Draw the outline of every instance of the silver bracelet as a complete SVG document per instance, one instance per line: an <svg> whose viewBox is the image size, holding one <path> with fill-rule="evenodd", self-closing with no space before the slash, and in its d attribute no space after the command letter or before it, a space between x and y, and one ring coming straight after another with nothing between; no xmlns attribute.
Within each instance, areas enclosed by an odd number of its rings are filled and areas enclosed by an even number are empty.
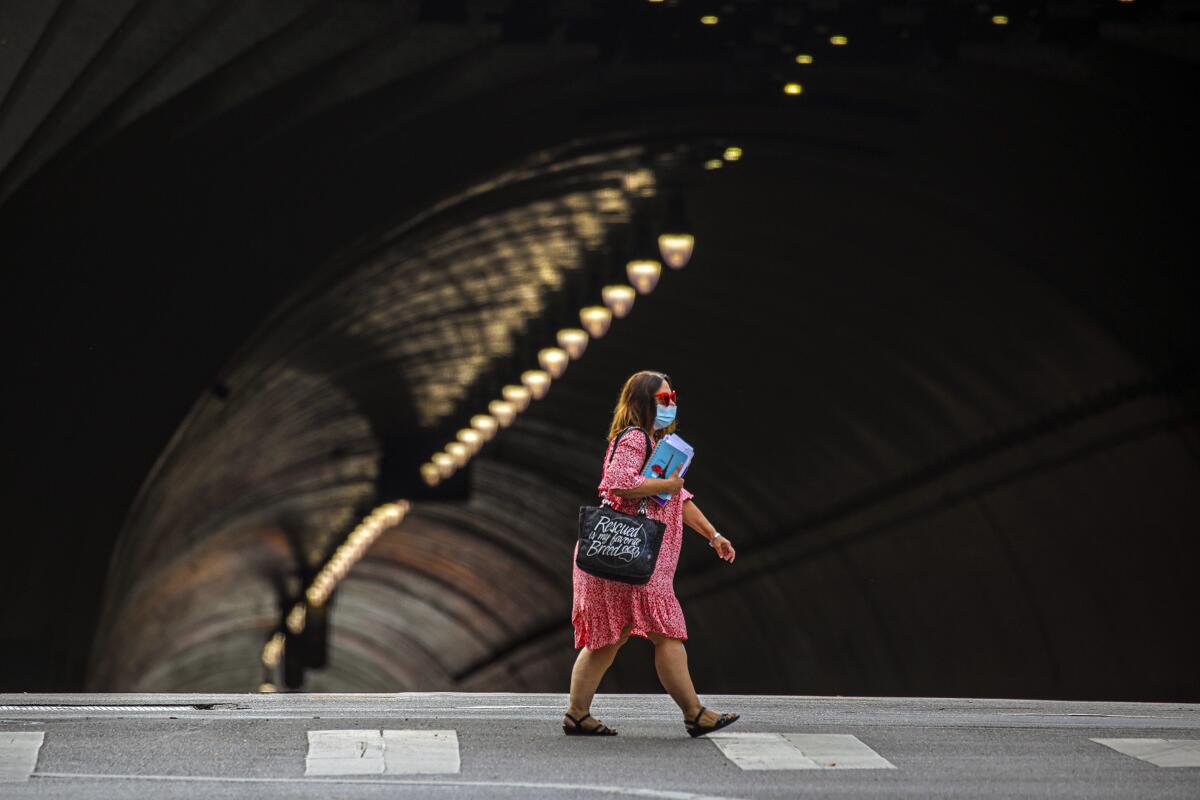
<svg viewBox="0 0 1200 800"><path fill-rule="evenodd" d="M715 548L715 545L712 543L718 538L726 538L721 533L717 532L714 536L709 539L709 546Z"/></svg>

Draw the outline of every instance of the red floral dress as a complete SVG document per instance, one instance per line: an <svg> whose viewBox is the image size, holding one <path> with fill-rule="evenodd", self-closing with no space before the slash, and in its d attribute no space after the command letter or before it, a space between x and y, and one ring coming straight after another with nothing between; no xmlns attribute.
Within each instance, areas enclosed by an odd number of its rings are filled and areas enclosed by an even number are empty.
<svg viewBox="0 0 1200 800"><path fill-rule="evenodd" d="M584 572L573 562L573 593L572 622L575 632L575 648L598 649L618 641L625 625L632 623L630 633L647 638L647 631L656 631L670 638L687 639L686 625L681 607L674 593L673 580L681 547L683 530L683 504L694 495L685 488L675 494L665 506L647 498L647 516L666 524L654 571L646 585L633 585L605 579ZM622 436L610 463L611 441L605 453L604 468L598 490L602 498L613 489L634 489L647 479L640 474L646 455L644 431L632 430ZM622 498L609 493L610 501L618 511L636 514L641 498Z"/></svg>

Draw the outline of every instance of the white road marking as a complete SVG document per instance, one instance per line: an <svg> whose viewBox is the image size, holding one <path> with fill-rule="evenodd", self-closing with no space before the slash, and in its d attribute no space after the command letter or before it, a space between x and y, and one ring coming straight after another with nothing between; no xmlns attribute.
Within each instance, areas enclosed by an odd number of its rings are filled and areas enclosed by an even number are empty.
<svg viewBox="0 0 1200 800"><path fill-rule="evenodd" d="M729 733L709 733L706 738L712 740L725 756L743 770L840 769L896 769L893 765L853 735L846 734L764 733Z"/></svg>
<svg viewBox="0 0 1200 800"><path fill-rule="evenodd" d="M308 750L306 757L306 775L358 775L383 774L385 768L384 753L384 743L380 729L362 730L311 730L307 732Z"/></svg>
<svg viewBox="0 0 1200 800"><path fill-rule="evenodd" d="M396 730L358 729L354 730L338 730L308 731L308 752L306 756L305 775L452 774L460 772L459 744L455 730Z"/></svg>
<svg viewBox="0 0 1200 800"><path fill-rule="evenodd" d="M383 730L385 774L456 774L460 772L459 744L455 730Z"/></svg>
<svg viewBox="0 0 1200 800"><path fill-rule="evenodd" d="M36 766L40 749L44 741L44 732L0 732L0 783L11 782L26 782Z"/></svg>
<svg viewBox="0 0 1200 800"><path fill-rule="evenodd" d="M1200 767L1200 740L1144 738L1092 738L1091 740L1122 753L1161 767Z"/></svg>
<svg viewBox="0 0 1200 800"><path fill-rule="evenodd" d="M337 778L286 778L219 776L67 773L37 772L31 777L47 779L117 780L126 781L132 780L233 783L301 783L358 784L431 787L440 786L483 788L514 788L558 792L571 791L653 798L660 800L739 800L733 797L698 794L690 792L604 785L494 781L430 780L409 779Z"/></svg>

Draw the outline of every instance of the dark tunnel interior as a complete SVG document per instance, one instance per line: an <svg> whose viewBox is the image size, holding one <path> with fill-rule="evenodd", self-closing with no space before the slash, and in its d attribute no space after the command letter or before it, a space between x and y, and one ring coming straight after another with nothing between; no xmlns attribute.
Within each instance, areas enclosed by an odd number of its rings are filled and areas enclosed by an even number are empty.
<svg viewBox="0 0 1200 800"><path fill-rule="evenodd" d="M1037 37L1000 35L971 17L973 4L732 3L722 30L675 36L640 3L17 1L0 12L0 246L4 249L6 581L0 582L0 690L253 692L264 679L262 653L307 584L365 514L385 502L412 501L403 522L383 532L307 621L312 641L286 636L288 659L310 645L320 652L298 682L305 691L564 691L573 659L570 566L578 506L593 503L613 405L624 379L639 368L666 371L679 395L679 431L698 452L687 485L708 517L739 546L736 565L717 561L701 538L687 535L676 578L697 686L733 693L1019 697L1200 701L1196 576L1200 519L1200 348L1194 247L1197 125L1187 113L1200 51L1160 33L1182 14L1169 2L1063 18L1041 3ZM623 267L627 250L682 201L697 244L690 264L671 270L467 465L433 488L420 481L420 466L518 377ZM638 640L605 678L605 691L658 691L649 644ZM802 44L816 54L799 97L784 96L763 53ZM821 31L855 30L845 49L824 44Z"/></svg>

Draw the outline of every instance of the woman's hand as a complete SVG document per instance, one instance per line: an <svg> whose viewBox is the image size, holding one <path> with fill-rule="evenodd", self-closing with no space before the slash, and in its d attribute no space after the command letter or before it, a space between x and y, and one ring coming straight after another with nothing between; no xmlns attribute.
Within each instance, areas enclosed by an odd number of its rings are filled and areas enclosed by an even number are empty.
<svg viewBox="0 0 1200 800"><path fill-rule="evenodd" d="M683 477L679 476L679 472L683 465L681 462L669 477L662 479L665 484L665 491L672 496L679 492L683 487L685 482Z"/></svg>
<svg viewBox="0 0 1200 800"><path fill-rule="evenodd" d="M718 557L730 563L735 560L736 552L729 540L722 535L712 541L712 545L717 552Z"/></svg>

